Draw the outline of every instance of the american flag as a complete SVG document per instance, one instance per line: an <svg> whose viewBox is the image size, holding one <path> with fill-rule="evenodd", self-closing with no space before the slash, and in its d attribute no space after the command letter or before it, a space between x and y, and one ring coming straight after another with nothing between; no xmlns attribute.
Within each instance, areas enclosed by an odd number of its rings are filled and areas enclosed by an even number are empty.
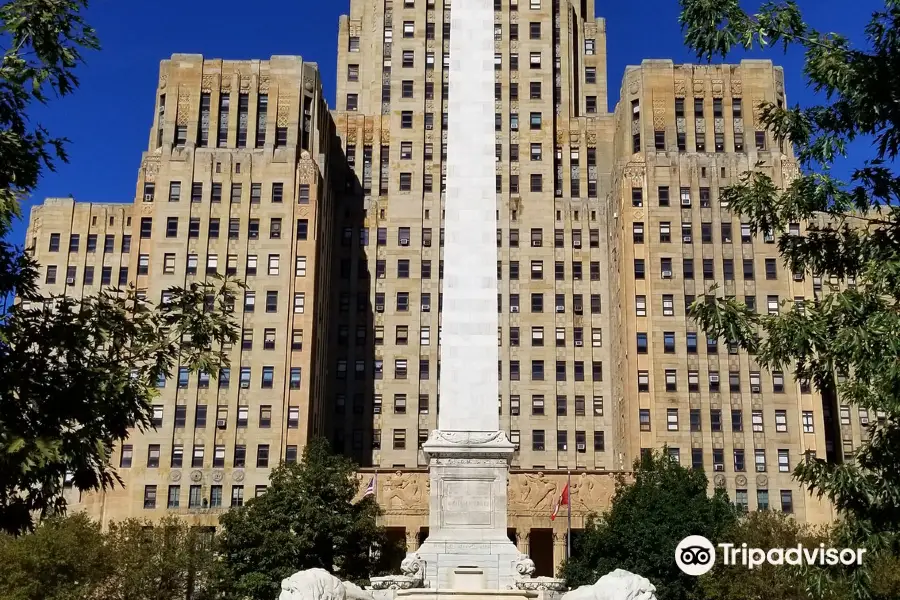
<svg viewBox="0 0 900 600"><path fill-rule="evenodd" d="M366 489L363 495L363 498L370 496L374 496L376 492L376 477L378 476L373 476L368 484Z"/></svg>

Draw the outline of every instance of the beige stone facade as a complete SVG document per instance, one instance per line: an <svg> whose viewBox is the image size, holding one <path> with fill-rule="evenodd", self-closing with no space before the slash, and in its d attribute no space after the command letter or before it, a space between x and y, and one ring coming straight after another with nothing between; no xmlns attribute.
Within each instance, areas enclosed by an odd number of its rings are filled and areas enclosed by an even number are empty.
<svg viewBox="0 0 900 600"><path fill-rule="evenodd" d="M97 291L103 283L134 282L156 301L164 288L202 277L208 268L245 277L255 296L235 308L247 336L234 350L230 385L172 380L160 391L161 427L130 439L131 466L120 468L127 488L81 500L104 519L180 513L212 525L218 511L264 488L271 465L296 456L309 436L323 434L362 465L360 494L373 476L386 525L415 548L427 530L427 476L420 446L437 423L441 289L442 215L450 1L444 0L354 0L339 27L337 110L327 113L315 66L290 56L238 63L177 54L161 65L157 114L141 165L133 204L98 205L51 199L33 211L29 237L47 274L46 290L74 294ZM720 190L756 164L783 185L799 172L789 147L782 148L757 125L759 101L785 102L783 72L768 62L744 61L738 66L694 66L654 60L626 69L616 110L608 113L605 21L593 18L594 0L496 0L496 122L501 424L517 447L510 484L510 535L536 562L539 574L550 574L564 557L566 520L549 517L571 471L574 528L581 528L587 513L608 507L617 474L626 472L642 450L667 445L682 464L702 468L739 503L791 511L800 519L816 522L831 519L831 507L807 496L789 475L807 451L839 461L852 454L867 416L812 393L788 373L763 372L747 354L708 341L685 316L686 305L717 282L725 294L755 301L758 310L784 310L783 303L815 298L823 282L786 272L769 235L751 237L720 201ZM144 508L148 486L155 486L155 508ZM181 493L178 507L167 509L169 489ZM175 448L181 448L181 467L172 465ZM84 279L87 265L95 268L92 284Z"/></svg>
<svg viewBox="0 0 900 600"><path fill-rule="evenodd" d="M235 311L243 339L231 349L231 368L217 380L176 367L173 379L162 383L153 405L156 430L132 436L112 459L127 484L110 492L80 499L100 518L157 517L169 512L194 515L198 523L214 523L214 513L258 493L266 486L270 467L297 456L309 437L325 431L329 325L326 313L329 304L335 169L328 153L335 151L333 123L322 96L317 67L297 57L274 57L268 61L220 61L193 55L175 55L161 64L156 109L148 145L141 159L134 201L123 205L76 203L71 199L52 199L33 209L28 237L44 272L45 291L78 297L112 286L136 285L151 301L165 301L164 290L204 279L213 272L245 279L248 290L236 302Z"/></svg>

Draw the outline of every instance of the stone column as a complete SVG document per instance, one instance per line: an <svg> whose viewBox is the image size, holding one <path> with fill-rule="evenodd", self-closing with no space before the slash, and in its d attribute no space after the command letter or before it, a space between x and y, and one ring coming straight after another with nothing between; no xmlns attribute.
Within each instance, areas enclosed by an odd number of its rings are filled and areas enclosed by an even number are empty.
<svg viewBox="0 0 900 600"><path fill-rule="evenodd" d="M522 554L527 555L529 554L530 529L526 531L519 531L517 528L516 533L516 544L518 549Z"/></svg>
<svg viewBox="0 0 900 600"><path fill-rule="evenodd" d="M406 528L405 532L406 534L406 550L408 553L412 553L418 550L418 528Z"/></svg>
<svg viewBox="0 0 900 600"><path fill-rule="evenodd" d="M553 530L553 576L555 577L559 573L559 569L565 559L566 547L566 530Z"/></svg>

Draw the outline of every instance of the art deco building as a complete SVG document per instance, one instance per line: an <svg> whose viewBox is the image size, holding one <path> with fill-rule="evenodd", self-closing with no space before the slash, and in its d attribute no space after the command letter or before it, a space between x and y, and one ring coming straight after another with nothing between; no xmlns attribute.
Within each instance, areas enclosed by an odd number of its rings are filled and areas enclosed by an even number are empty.
<svg viewBox="0 0 900 600"><path fill-rule="evenodd" d="M210 61L195 55L175 55L161 64L155 117L139 169L133 204L98 204L53 198L32 210L28 237L45 272L44 291L78 297L112 286L136 285L150 300L165 302L164 289L206 279L213 272L245 279L248 287L233 309L242 330L241 342L231 349L231 367L212 382L210 376L178 366L173 380L159 382L159 395L153 406L154 431L131 437L113 457L126 486L80 500L97 517L161 516L167 513L208 515L199 521L214 522L217 509L239 504L266 487L270 467L284 460L295 460L308 438L325 432L329 325L326 318L331 266L334 166L333 124L322 96L317 66L295 57L273 57L268 61Z"/></svg>
<svg viewBox="0 0 900 600"><path fill-rule="evenodd" d="M445 175L450 13L449 0L352 0L339 32L337 108L328 116L314 65L283 56L263 62L224 62L177 54L161 65L158 111L140 169L134 205L102 205L50 200L32 212L31 238L51 291L77 294L132 280L156 301L164 289L217 270L248 278L248 294L234 310L243 327L243 343L233 350L231 376L218 382L180 372L160 390L156 432L130 438L116 458L128 487L82 501L105 519L177 512L210 524L218 511L264 489L271 465L295 458L310 435L325 435L362 465L361 488L377 473L376 497L385 509L384 523L412 549L427 535L428 481L421 445L437 424L438 397L439 357L442 260L442 195ZM517 446L509 488L510 536L535 560L539 574L550 574L564 557L566 521L549 517L571 472L573 527L609 504L616 473L627 471L643 450L667 445L673 458L704 471L747 509L774 508L813 522L831 519L831 508L807 496L789 474L808 451L836 461L851 453L869 416L820 397L788 373L767 373L746 353L706 338L685 315L687 305L718 283L720 293L744 299L762 311L778 311L817 297L823 282L784 270L771 232L756 236L722 204L719 192L750 168L762 169L784 186L799 172L790 150L761 129L757 107L761 101L785 102L783 72L766 61L702 67L652 60L626 70L615 112L608 112L605 21L595 18L594 0L496 0L495 29L498 294L502 425Z"/></svg>

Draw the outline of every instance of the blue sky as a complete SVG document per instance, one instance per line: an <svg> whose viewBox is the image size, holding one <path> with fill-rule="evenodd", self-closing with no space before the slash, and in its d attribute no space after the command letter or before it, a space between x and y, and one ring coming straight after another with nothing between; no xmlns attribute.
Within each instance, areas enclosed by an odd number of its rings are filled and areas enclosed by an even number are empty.
<svg viewBox="0 0 900 600"><path fill-rule="evenodd" d="M128 202L133 198L141 153L146 145L152 120L159 61L175 53L198 53L210 57L230 59L266 58L277 54L297 54L320 65L329 105L334 106L338 17L348 11L350 0L272 0L203 2L196 0L154 0L150 3L118 0L92 0L87 19L97 29L103 48L86 56L87 64L78 70L82 86L74 95L33 111L34 120L49 128L54 135L69 137L70 163L59 165L55 173L45 173L37 190L22 209L26 220L31 206L46 197L71 195L82 201ZM670 58L677 62L696 62L684 46L677 19L679 11L678 0L597 0L597 13L607 19L610 108L614 106L625 65L638 64L644 58ZM797 0L809 23L823 31L839 31L859 41L872 11L884 5L876 0ZM802 55L796 52L786 55L776 50L764 54L785 69L789 103L805 105L816 100L804 84ZM13 241L21 244L26 224L20 222L13 232ZM749 10L758 7L759 0L744 3ZM728 62L740 60L737 53Z"/></svg>

